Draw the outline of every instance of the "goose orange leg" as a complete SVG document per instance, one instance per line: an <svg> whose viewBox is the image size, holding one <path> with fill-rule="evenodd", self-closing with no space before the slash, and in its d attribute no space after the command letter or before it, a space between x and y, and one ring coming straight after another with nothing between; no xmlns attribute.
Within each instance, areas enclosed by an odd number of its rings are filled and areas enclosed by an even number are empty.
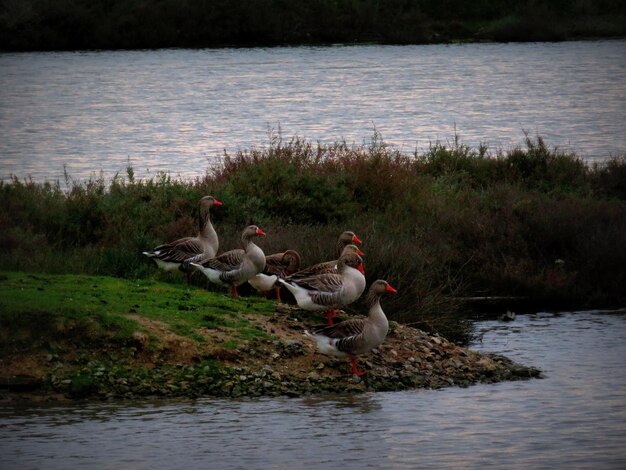
<svg viewBox="0 0 626 470"><path fill-rule="evenodd" d="M355 356L351 356L350 359L351 359L352 373L355 375L360 376L364 374L365 372L359 370L357 364L357 359Z"/></svg>
<svg viewBox="0 0 626 470"><path fill-rule="evenodd" d="M339 311L338 309L334 309L327 311L326 315L327 321L327 325L329 326L333 326L333 321L332 319L338 315Z"/></svg>
<svg viewBox="0 0 626 470"><path fill-rule="evenodd" d="M237 289L235 285L232 285L231 288L231 295L234 297L238 297L239 295L237 291Z"/></svg>

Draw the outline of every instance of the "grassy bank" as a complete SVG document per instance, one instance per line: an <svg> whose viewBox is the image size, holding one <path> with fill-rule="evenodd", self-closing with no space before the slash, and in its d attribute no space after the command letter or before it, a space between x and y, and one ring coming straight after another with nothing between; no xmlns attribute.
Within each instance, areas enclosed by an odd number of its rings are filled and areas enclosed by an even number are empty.
<svg viewBox="0 0 626 470"><path fill-rule="evenodd" d="M373 42L399 44L416 44L474 40L517 41L559 40L586 37L613 37L626 35L626 8L622 2L595 0L568 2L556 0L529 0L513 2L505 0L467 2L460 0L399 0L380 2L376 0L299 0L287 2L271 0L215 0L209 1L153 0L6 0L0 3L0 43L5 50L54 50L225 46L348 43Z"/></svg>
<svg viewBox="0 0 626 470"><path fill-rule="evenodd" d="M447 332L447 318L455 319L467 298L490 296L516 297L543 308L617 307L626 304L626 251L626 160L616 158L603 167L589 168L578 157L549 148L541 139L528 139L525 147L490 155L483 148L473 149L459 143L433 146L427 153L402 155L375 138L369 146L318 145L296 139L290 142L275 141L268 148L227 155L224 165L194 181L175 181L164 175L148 180L136 180L130 167L127 175L108 182L97 179L86 182L42 183L16 179L0 184L0 269L35 272L109 275L131 279L153 278L174 283L184 283L182 275L162 273L140 253L165 241L195 233L197 200L209 193L225 203L211 214L223 251L237 247L241 229L253 221L269 234L260 244L267 254L294 248L301 253L305 265L333 258L337 235L347 229L355 231L364 241L367 280L389 279L401 292L387 308L391 318L459 339L457 327ZM205 286L204 278L194 276L195 286Z"/></svg>
<svg viewBox="0 0 626 470"><path fill-rule="evenodd" d="M280 221L284 246L295 246L303 251L307 263L323 258L324 249L342 226L350 227L364 237L368 278L392 277L405 293L395 307L397 313L412 311L415 304L423 314L441 314L455 310L454 298L478 296L519 296L552 306L621 305L625 299L621 287L626 259L617 252L626 235L624 219L625 160L615 160L603 169L588 168L578 157L549 148L541 138L527 141L525 147L489 156L484 148L472 149L457 142L449 146L436 145L424 154L404 156L374 139L369 147L322 146L296 141L264 151L241 153L227 160L225 167L207 180L224 189L226 195L237 195L231 203L245 214L255 214L264 225Z"/></svg>
<svg viewBox="0 0 626 470"><path fill-rule="evenodd" d="M420 331L394 323L385 343L362 359L362 366L367 372L360 381L353 379L348 361L331 359L315 352L312 343L304 339L303 330L320 321L321 317L259 298L234 299L222 293L211 293L203 289L150 281L129 281L110 277L75 275L52 275L0 272L0 399L31 398L105 398L156 396L295 396L325 392L357 392L417 388L434 388L537 377L540 371L515 364L503 357L485 355L456 346L439 337L431 337ZM11 392L28 391L26 395Z"/></svg>

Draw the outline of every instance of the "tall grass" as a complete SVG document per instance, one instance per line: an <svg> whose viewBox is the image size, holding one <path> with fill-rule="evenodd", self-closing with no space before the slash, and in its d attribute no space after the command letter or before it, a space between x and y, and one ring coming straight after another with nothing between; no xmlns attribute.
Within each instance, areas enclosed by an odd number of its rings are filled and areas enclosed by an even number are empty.
<svg viewBox="0 0 626 470"><path fill-rule="evenodd" d="M238 247L241 228L254 221L269 234L260 244L267 254L291 248L301 252L304 265L335 258L335 241L340 232L353 229L364 241L365 263L368 281L386 278L401 292L387 308L391 317L406 322L435 324L434 319L458 312L464 298L478 296L521 296L547 307L608 307L625 305L626 295L626 157L616 158L603 167L588 167L577 156L549 148L541 138L528 138L524 147L489 154L485 148L471 149L458 141L445 145L436 144L422 154L404 155L375 137L370 145L360 146L314 144L301 139L277 140L264 150L253 149L225 155L224 164L202 178L191 181L172 180L166 174L147 180L136 180L130 167L126 175L106 183L102 178L81 182L69 181L66 189L58 183L41 184L16 178L0 184L0 269L11 270L101 274L132 278L155 277L183 283L183 276L162 273L140 253L165 241L195 233L197 200L210 193L225 203L211 213L222 251ZM205 286L204 279L195 278L196 285Z"/></svg>

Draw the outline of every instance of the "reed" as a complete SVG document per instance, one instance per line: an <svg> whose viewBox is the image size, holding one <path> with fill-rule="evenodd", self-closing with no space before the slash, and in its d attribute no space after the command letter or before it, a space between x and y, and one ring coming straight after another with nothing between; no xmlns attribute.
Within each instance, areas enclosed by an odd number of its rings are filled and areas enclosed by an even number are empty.
<svg viewBox="0 0 626 470"><path fill-rule="evenodd" d="M316 144L300 139L278 140L263 150L254 149L226 155L224 165L193 181L174 180L163 174L147 180L137 180L131 170L107 183L100 177L85 182L67 181L67 189L59 183L37 183L16 178L0 184L0 269L37 272L98 274L130 278L154 278L182 284L184 276L162 273L140 253L166 241L195 233L197 200L210 193L225 203L211 215L219 235L221 251L238 247L241 228L255 222L269 234L260 244L267 254L294 248L301 253L304 265L335 258L335 241L340 232L353 229L364 241L367 280L387 279L401 292L387 307L391 318L443 330L437 319L453 317L463 307L462 298L481 296L521 296L545 308L608 307L623 306L626 301L626 252L626 157L615 158L603 166L588 167L576 156L549 147L541 138L528 138L524 147L490 153L484 148L472 149L456 140L448 145L434 145L424 153L406 156L375 137L370 145ZM205 287L205 281L194 275L196 285ZM357 303L350 310L359 311L362 306Z"/></svg>

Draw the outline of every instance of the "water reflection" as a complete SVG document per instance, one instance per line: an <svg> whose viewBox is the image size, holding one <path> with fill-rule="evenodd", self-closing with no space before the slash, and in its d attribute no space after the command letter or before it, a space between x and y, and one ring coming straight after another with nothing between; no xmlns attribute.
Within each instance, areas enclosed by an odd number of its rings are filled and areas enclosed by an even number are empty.
<svg viewBox="0 0 626 470"><path fill-rule="evenodd" d="M332 407L336 410L353 413L371 413L381 411L382 407L375 395L367 394L363 395L327 395L316 397L306 397L301 400L301 405L305 407L317 408L322 407Z"/></svg>
<svg viewBox="0 0 626 470"><path fill-rule="evenodd" d="M626 152L626 40L533 44L491 44L415 46L366 46L352 47L142 51L0 54L0 177L32 175L35 180L63 179L63 164L71 175L82 180L103 170L106 179L124 171L129 158L139 177L152 176L161 170L187 178L202 176L210 163L220 158L224 149L230 150L268 144L268 128L281 130L286 139L296 134L314 141L333 142L345 139L349 144L369 142L376 128L387 142L406 152L426 149L432 142L452 140L457 131L465 144L507 149L523 142L523 130L542 135L550 144L576 151L589 160Z"/></svg>

